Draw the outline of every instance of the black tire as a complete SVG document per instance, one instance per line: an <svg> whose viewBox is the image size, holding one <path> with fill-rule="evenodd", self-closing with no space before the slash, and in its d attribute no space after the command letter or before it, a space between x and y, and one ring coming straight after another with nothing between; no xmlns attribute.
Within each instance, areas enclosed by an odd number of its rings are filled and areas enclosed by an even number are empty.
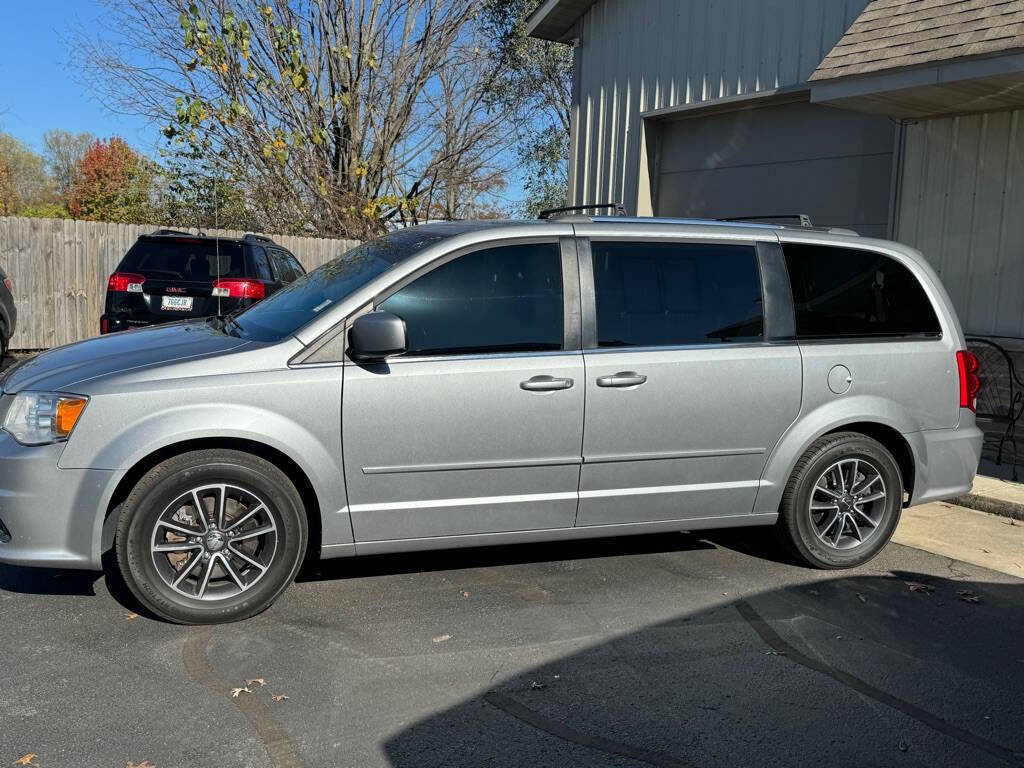
<svg viewBox="0 0 1024 768"><path fill-rule="evenodd" d="M170 459L154 467L136 484L123 504L114 542L119 571L134 596L153 613L170 621L185 624L216 624L244 619L264 611L290 585L299 569L307 546L307 521L300 495L286 475L269 461L235 450L213 449L187 453ZM234 558L243 583L227 582L228 567L210 565L209 574L220 573L223 578L209 575L203 589L216 585L222 596L204 600L185 595L173 587L165 574L181 573L192 560L167 561L167 556L150 550L158 536L167 536L166 527L156 527L177 500L188 496L193 488L226 484L263 502L250 507L263 507L256 519L274 525L273 546L261 554L269 559L262 572ZM210 559L206 536L197 536L199 552L185 554L198 560L191 579L207 569L198 559L204 554ZM222 543L211 559L227 561L232 545ZM205 530L217 529L212 517L202 524ZM268 536L255 538L254 548L262 548ZM254 521L240 525L261 525ZM239 593L230 594L237 586Z"/></svg>
<svg viewBox="0 0 1024 768"><path fill-rule="evenodd" d="M860 433L842 432L823 436L812 444L797 463L784 491L776 532L781 542L792 554L806 565L820 569L843 569L858 566L874 558L889 541L899 521L903 503L903 484L900 469L892 454L880 443ZM860 530L868 527L859 519L858 534L865 538L858 544L851 525L840 520L838 526L846 525L850 535L843 537L844 549L825 543L834 535L838 541L844 529L833 527L822 538L818 530L832 517L820 517L821 523L816 526L811 507L811 498L816 485L825 472L837 462L854 459L867 462L884 483L885 496L873 511L879 521L867 534ZM815 499L829 501L819 491ZM840 511L838 499L836 512ZM856 467L847 471L855 472Z"/></svg>
<svg viewBox="0 0 1024 768"><path fill-rule="evenodd" d="M0 365L8 357L10 339L8 336L6 325L3 320L0 320Z"/></svg>

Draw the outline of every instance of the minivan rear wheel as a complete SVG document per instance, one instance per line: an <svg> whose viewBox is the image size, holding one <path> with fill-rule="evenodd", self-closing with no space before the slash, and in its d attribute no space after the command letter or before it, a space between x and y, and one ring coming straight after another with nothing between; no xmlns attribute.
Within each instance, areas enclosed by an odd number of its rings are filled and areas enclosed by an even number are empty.
<svg viewBox="0 0 1024 768"><path fill-rule="evenodd" d="M286 474L268 461L239 451L214 449L187 453L158 464L137 483L122 506L115 542L119 570L133 594L150 611L168 620L186 624L222 623L251 617L267 608L294 579L306 548L307 524L301 498Z"/></svg>
<svg viewBox="0 0 1024 768"><path fill-rule="evenodd" d="M799 559L812 567L824 569L850 568L868 562L888 543L899 521L903 499L902 477L897 463L890 452L878 442L860 433L845 432L826 435L814 442L798 462L784 492L777 528L783 543Z"/></svg>

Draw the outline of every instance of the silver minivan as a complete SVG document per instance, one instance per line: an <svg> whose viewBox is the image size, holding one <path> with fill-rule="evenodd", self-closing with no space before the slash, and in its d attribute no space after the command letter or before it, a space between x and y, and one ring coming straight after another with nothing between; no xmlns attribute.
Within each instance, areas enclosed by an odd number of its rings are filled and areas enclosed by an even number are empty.
<svg viewBox="0 0 1024 768"><path fill-rule="evenodd" d="M154 613L176 622L201 623L243 619L265 609L292 581L305 558L741 526L773 526L798 560L818 568L847 568L869 560L887 543L905 506L947 498L970 489L982 444L973 413L978 373L946 291L921 253L895 243L804 227L574 215L545 221L439 223L397 231L356 248L240 314L117 334L51 350L12 368L0 382L0 562L99 570L108 551L135 596Z"/></svg>

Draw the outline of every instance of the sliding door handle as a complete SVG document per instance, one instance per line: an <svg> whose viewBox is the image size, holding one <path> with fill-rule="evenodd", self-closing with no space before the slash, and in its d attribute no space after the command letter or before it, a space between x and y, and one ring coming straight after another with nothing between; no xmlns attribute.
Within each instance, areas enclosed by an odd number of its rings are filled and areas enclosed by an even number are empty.
<svg viewBox="0 0 1024 768"><path fill-rule="evenodd" d="M615 388L623 388L637 386L644 384L647 379L646 375L641 374L631 371L624 371L615 374L599 377L596 382L598 387Z"/></svg>
<svg viewBox="0 0 1024 768"><path fill-rule="evenodd" d="M543 392L565 390L572 388L574 381L570 378L557 378L546 375L542 375L533 377L520 383L520 386L523 390L537 392Z"/></svg>

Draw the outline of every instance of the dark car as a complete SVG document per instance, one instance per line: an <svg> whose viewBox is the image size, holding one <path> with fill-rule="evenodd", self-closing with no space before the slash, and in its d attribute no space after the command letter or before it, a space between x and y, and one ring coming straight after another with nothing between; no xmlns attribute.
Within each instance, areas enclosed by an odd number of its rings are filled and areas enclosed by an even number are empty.
<svg viewBox="0 0 1024 768"><path fill-rule="evenodd" d="M13 287L11 281L4 271L0 268L0 362L7 356L10 340L16 329L17 313L13 297Z"/></svg>
<svg viewBox="0 0 1024 768"><path fill-rule="evenodd" d="M304 275L305 271L294 255L264 236L248 234L241 238L220 238L201 236L170 230L159 230L138 239L109 278L104 313L101 317L101 334L190 318L225 315L255 303Z"/></svg>

